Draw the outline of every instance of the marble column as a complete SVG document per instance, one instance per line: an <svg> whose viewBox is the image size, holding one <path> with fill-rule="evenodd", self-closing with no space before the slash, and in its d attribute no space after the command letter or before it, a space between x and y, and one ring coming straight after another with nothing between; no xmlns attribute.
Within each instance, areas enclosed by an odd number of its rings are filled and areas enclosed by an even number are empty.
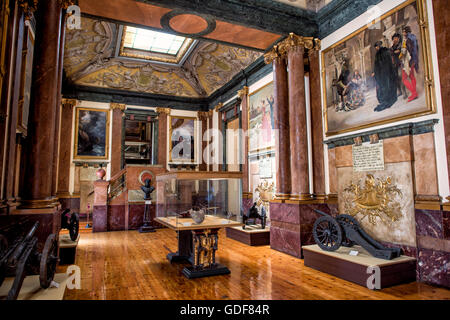
<svg viewBox="0 0 450 320"><path fill-rule="evenodd" d="M168 129L168 120L170 113L170 108L157 108L156 110L158 114L158 164L163 165L164 168L167 168L167 159L168 147L167 143Z"/></svg>
<svg viewBox="0 0 450 320"><path fill-rule="evenodd" d="M57 194L59 198L66 198L70 196L70 177L71 157L72 147L73 119L73 115L74 109L77 103L77 100L71 99L63 99L61 106L61 125L65 129L60 131L59 165L58 170L59 171L58 178L58 185Z"/></svg>
<svg viewBox="0 0 450 320"><path fill-rule="evenodd" d="M55 152L55 139L57 108L58 66L58 54L60 47L61 19L61 7L59 1L43 0L39 2L37 13L37 25L35 54L31 98L29 132L29 146L27 154L27 163L25 176L23 208L51 208L56 206L55 197L52 197L53 173L53 160Z"/></svg>
<svg viewBox="0 0 450 320"><path fill-rule="evenodd" d="M274 91L275 106L274 111L274 125L276 132L276 149L277 165L276 180L277 182L276 199L281 200L289 199L291 191L290 162L290 148L289 115L288 85L287 78L287 69L286 60L284 56L280 54L278 46L274 46L272 50L265 54L265 63L273 63Z"/></svg>
<svg viewBox="0 0 450 320"><path fill-rule="evenodd" d="M111 176L113 176L117 173L122 169L122 161L123 157L122 153L123 135L123 121L124 111L127 105L116 103L111 103L110 108L112 111L112 133L113 131L111 146Z"/></svg>
<svg viewBox="0 0 450 320"><path fill-rule="evenodd" d="M313 187L314 197L319 200L324 200L326 195L325 188L324 154L323 131L323 121L321 99L317 99L310 99L311 119L312 142L313 174ZM309 74L310 84L310 97L321 97L320 70L319 54L320 46L320 39L314 39L314 47L309 50L309 60L310 70Z"/></svg>
<svg viewBox="0 0 450 320"><path fill-rule="evenodd" d="M305 84L304 60L305 46L310 42L309 38L300 37L291 33L287 39L283 42L283 49L287 53L288 65L289 109L290 148L291 195L289 199L296 200L307 200L311 199L309 180L309 166L308 145L307 122Z"/></svg>
<svg viewBox="0 0 450 320"><path fill-rule="evenodd" d="M208 144L208 143L205 138L205 133L207 132L208 128L208 112L198 112L198 117L201 122L201 146L199 164L200 162L199 169L201 171L207 171L207 166L206 159L204 156L204 152Z"/></svg>

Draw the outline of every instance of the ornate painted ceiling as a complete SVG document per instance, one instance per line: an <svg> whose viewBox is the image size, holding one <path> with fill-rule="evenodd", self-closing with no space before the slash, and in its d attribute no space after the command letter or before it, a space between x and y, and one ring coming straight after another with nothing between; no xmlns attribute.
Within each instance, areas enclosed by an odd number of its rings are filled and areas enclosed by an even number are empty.
<svg viewBox="0 0 450 320"><path fill-rule="evenodd" d="M67 30L66 35L64 65L65 74L72 83L77 85L133 91L137 92L197 98L209 96L233 78L238 73L247 67L263 54L259 52L201 40L197 42L189 53L189 55L181 65L171 65L126 58L117 55L118 36L120 38L119 24L83 17L81 30Z"/></svg>
<svg viewBox="0 0 450 320"><path fill-rule="evenodd" d="M308 10L317 12L329 3L333 1L334 0L275 0L275 1L287 4L293 6Z"/></svg>

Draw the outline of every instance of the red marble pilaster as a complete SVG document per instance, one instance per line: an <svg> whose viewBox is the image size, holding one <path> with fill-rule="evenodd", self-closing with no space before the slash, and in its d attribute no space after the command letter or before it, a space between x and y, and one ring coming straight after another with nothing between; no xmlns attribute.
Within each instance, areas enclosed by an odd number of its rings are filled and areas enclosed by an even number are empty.
<svg viewBox="0 0 450 320"><path fill-rule="evenodd" d="M248 131L248 101L249 87L244 86L242 90L239 90L238 95L241 99L241 106L242 132L244 133L242 136L242 144L243 148L241 156L242 156L242 171L243 175L242 186L242 192L247 193L251 192L249 189L249 179L248 146L248 137L246 134Z"/></svg>
<svg viewBox="0 0 450 320"><path fill-rule="evenodd" d="M94 181L94 201L92 218L93 224L93 232L102 232L107 231L108 227L108 207L107 203L108 195L108 190L109 182L102 180Z"/></svg>
<svg viewBox="0 0 450 320"><path fill-rule="evenodd" d="M32 95L30 111L28 160L26 167L23 208L53 207L55 199L52 195L54 146L56 128L58 72L58 54L60 46L61 8L58 1L48 0L39 1L37 16L37 25L33 80L32 85Z"/></svg>
<svg viewBox="0 0 450 320"><path fill-rule="evenodd" d="M58 197L66 197L70 196L70 176L71 156L72 146L73 118L73 110L77 103L77 100L63 99L61 106L61 126L65 129L60 131L60 139L58 176L58 184L57 193Z"/></svg>
<svg viewBox="0 0 450 320"><path fill-rule="evenodd" d="M112 114L112 131L115 133L112 135L111 154L111 176L113 176L121 170L122 170L122 146L123 140L122 142L123 130L123 117L126 106L125 104L111 103L110 106L113 111Z"/></svg>
<svg viewBox="0 0 450 320"><path fill-rule="evenodd" d="M313 170L313 187L314 197L318 199L324 199L326 194L325 189L324 153L323 134L323 121L321 99L315 97L321 97L320 70L319 56L320 44L320 40L315 39L315 47L309 50L309 62L310 70L309 74L310 86L310 96L311 122Z"/></svg>
<svg viewBox="0 0 450 320"><path fill-rule="evenodd" d="M200 171L207 171L207 166L206 159L204 156L204 152L208 144L208 142L204 139L205 137L205 133L207 132L208 128L208 112L198 112L198 117L201 122L201 147L199 163L200 163L199 168Z"/></svg>
<svg viewBox="0 0 450 320"><path fill-rule="evenodd" d="M304 72L304 46L302 38L291 34L288 39L287 56L288 60L289 111L290 145L291 192L291 199L300 199L302 200L311 198L309 186L309 169L308 146L306 106L306 102Z"/></svg>
<svg viewBox="0 0 450 320"><path fill-rule="evenodd" d="M211 135L213 128L213 120L214 110L209 110L208 113L208 128L209 132L208 139L208 145L211 144ZM208 158L209 163L208 166L208 171L213 171L213 165L211 161L211 157L209 153Z"/></svg>
<svg viewBox="0 0 450 320"><path fill-rule="evenodd" d="M165 169L167 166L167 158L168 148L167 144L168 126L168 116L170 113L170 109L166 108L157 108L158 118L158 164L162 165Z"/></svg>
<svg viewBox="0 0 450 320"><path fill-rule="evenodd" d="M273 66L275 108L274 109L274 128L278 134L276 134L276 155L277 159L276 182L277 180L276 195L276 199L288 199L291 192L290 155L289 109L287 71L286 59L278 53L278 47L276 46L271 51L265 55L266 64L272 62Z"/></svg>
<svg viewBox="0 0 450 320"><path fill-rule="evenodd" d="M450 180L450 71L450 59L448 54L450 50L450 8L448 0L434 0L433 4L434 20L436 35L439 35L436 43L437 47L438 61L440 76L441 91L443 108L443 115L446 145L447 161L449 177Z"/></svg>

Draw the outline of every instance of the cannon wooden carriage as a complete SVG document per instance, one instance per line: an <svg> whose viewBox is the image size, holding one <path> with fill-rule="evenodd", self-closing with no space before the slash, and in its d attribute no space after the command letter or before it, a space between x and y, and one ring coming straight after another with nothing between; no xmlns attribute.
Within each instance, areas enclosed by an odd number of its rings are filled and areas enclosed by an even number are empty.
<svg viewBox="0 0 450 320"><path fill-rule="evenodd" d="M256 223L256 219L258 219L261 221L261 225L262 229L265 229L265 226L267 217L266 212L264 206L262 206L261 214L259 214L257 207L256 208L257 204L256 201L251 208L249 210L247 216L245 213L243 216L243 224L242 228L245 229L245 226L251 221L252 221L254 225Z"/></svg>
<svg viewBox="0 0 450 320"><path fill-rule="evenodd" d="M7 300L16 300L20 291L24 280L27 274L32 274L39 273L40 285L44 289L48 288L53 280L56 270L56 266L58 262L58 240L56 234L50 234L47 238L41 253L37 247L38 240L35 234L39 226L39 222L35 222L29 231L16 239L9 245L5 235L0 234L0 286L2 285L6 276L16 276L11 288L8 293Z"/></svg>
<svg viewBox="0 0 450 320"><path fill-rule="evenodd" d="M320 248L326 251L337 251L341 246L350 247L356 244L361 246L375 257L383 259L390 260L400 256L402 253L401 249L397 248L389 248L384 246L375 240L365 232L354 217L346 214L341 214L335 217L333 217L319 210L313 209L322 216L315 221L313 228L313 232L314 240Z"/></svg>

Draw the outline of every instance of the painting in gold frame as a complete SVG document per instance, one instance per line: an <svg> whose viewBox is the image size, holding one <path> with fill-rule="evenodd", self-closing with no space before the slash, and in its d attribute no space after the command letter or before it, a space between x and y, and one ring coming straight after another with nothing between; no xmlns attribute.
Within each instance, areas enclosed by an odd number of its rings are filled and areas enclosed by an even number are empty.
<svg viewBox="0 0 450 320"><path fill-rule="evenodd" d="M274 116L274 109L275 105L274 96L274 90L273 81L272 81L255 91L249 94L248 99L248 144L250 153L256 153L273 149L275 145Z"/></svg>
<svg viewBox="0 0 450 320"><path fill-rule="evenodd" d="M196 145L196 118L192 117L176 116L169 116L169 138L170 144L169 161L176 163L194 163L196 159L195 147Z"/></svg>
<svg viewBox="0 0 450 320"><path fill-rule="evenodd" d="M94 160L101 159L108 159L109 143L109 127L110 111L106 109L80 108L75 108L75 134L74 159Z"/></svg>
<svg viewBox="0 0 450 320"><path fill-rule="evenodd" d="M322 51L322 59L323 103L325 119L326 135L330 136L425 115L435 112L435 97L428 25L427 10L425 0L409 0L402 4L328 48Z"/></svg>

